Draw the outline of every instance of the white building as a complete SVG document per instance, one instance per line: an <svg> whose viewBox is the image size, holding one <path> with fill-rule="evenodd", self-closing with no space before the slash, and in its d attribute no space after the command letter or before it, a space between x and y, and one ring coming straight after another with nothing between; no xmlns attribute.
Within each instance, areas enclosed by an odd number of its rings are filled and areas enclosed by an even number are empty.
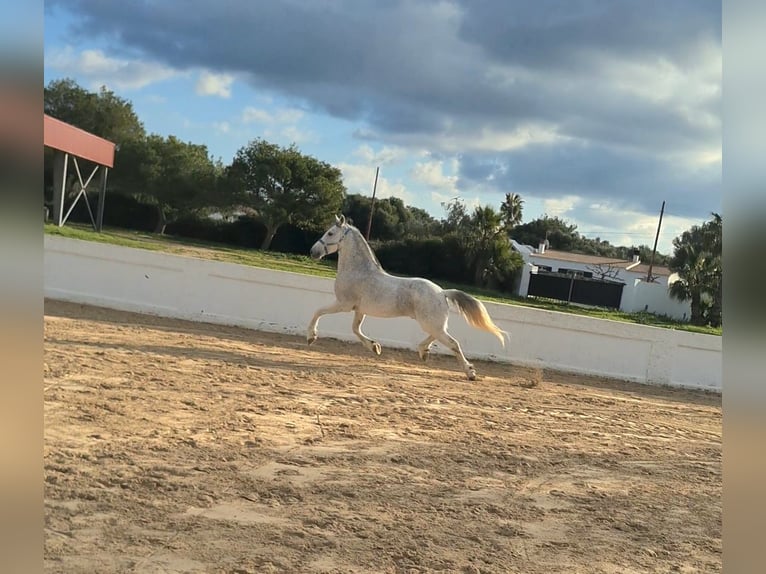
<svg viewBox="0 0 766 574"><path fill-rule="evenodd" d="M678 279L678 274L662 266L653 265L651 271L652 281L646 281L650 265L639 260L638 255L629 260L566 252L548 249L542 243L537 249L511 240L513 249L521 254L525 262L519 282L518 295L527 297L531 275L541 272L558 273L622 283L623 287L619 309L626 312L644 311L660 315L665 315L681 320L687 320L690 316L690 303L677 301L669 295L669 286Z"/></svg>

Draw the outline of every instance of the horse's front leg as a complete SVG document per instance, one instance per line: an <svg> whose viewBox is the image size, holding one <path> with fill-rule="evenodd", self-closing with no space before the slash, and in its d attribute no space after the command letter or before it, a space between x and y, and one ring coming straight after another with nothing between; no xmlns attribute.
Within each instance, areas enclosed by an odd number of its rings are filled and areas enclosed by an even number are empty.
<svg viewBox="0 0 766 574"><path fill-rule="evenodd" d="M317 327L319 319L324 315L350 311L353 308L336 300L333 304L321 308L316 311L309 324L307 332L307 341L309 345L313 344L317 338Z"/></svg>
<svg viewBox="0 0 766 574"><path fill-rule="evenodd" d="M361 325L365 317L363 313L356 311L353 319L352 328L353 331L367 349L380 356L382 350L381 345L364 335L361 330Z"/></svg>

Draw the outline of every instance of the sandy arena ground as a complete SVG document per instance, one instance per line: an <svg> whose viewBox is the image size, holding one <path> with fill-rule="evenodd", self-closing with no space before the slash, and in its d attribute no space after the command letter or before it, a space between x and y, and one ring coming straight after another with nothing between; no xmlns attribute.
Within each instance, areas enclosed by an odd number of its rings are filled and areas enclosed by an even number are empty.
<svg viewBox="0 0 766 574"><path fill-rule="evenodd" d="M414 351L386 350L377 358L358 345L320 338L310 349L302 338L157 318L47 300L45 308L45 571L76 573L436 572L601 573L696 573L721 571L721 399L718 395L647 387L476 361L480 381L469 384L452 357L436 356L422 364Z"/></svg>

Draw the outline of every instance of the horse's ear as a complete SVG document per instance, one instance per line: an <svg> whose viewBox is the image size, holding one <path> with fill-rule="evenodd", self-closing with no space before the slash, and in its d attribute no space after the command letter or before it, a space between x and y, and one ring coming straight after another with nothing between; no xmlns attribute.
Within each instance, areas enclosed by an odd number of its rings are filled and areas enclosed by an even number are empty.
<svg viewBox="0 0 766 574"><path fill-rule="evenodd" d="M338 227L342 227L345 224L346 220L345 215L341 214L340 217L336 216L336 224Z"/></svg>

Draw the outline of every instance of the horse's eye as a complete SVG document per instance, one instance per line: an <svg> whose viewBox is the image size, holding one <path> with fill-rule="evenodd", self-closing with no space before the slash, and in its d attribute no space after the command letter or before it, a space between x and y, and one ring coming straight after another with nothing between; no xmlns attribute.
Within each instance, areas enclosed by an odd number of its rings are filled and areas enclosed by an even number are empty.
<svg viewBox="0 0 766 574"><path fill-rule="evenodd" d="M328 236L333 236L334 234L334 232L330 231L328 234Z"/></svg>

